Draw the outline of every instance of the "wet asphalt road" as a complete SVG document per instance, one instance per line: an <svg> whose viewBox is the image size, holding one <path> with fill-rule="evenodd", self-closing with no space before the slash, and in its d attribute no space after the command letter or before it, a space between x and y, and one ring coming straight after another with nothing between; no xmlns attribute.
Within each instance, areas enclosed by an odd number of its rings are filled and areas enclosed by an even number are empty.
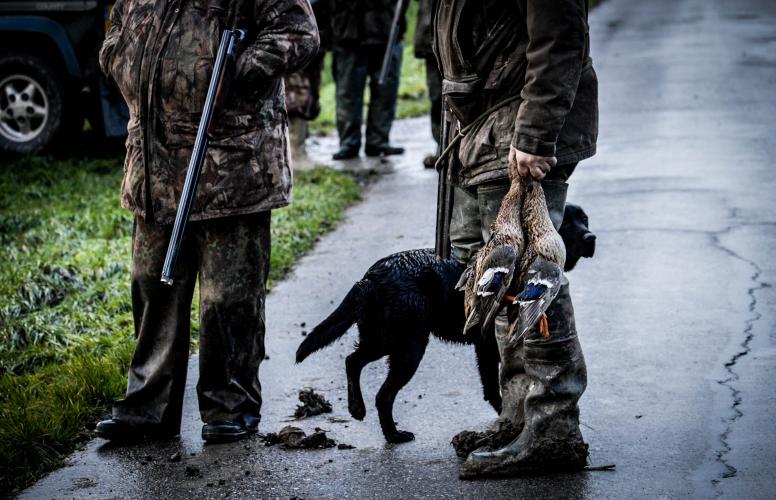
<svg viewBox="0 0 776 500"><path fill-rule="evenodd" d="M771 414L776 406L776 294L771 286L776 280L776 187L771 160L776 154L776 3L769 0L660 0L608 0L591 14L593 53L600 80L601 121L599 155L581 165L573 177L570 199L585 208L599 237L596 259L582 262L571 275L578 327L588 362L589 387L581 402L583 433L590 444L593 463L617 463L616 471L503 481L462 482L457 479L458 460L448 442L457 431L484 427L496 416L482 399L471 349L432 341L416 376L398 397L394 413L400 427L417 433L415 442L392 446L383 442L371 402L386 372L382 362L366 368L362 381L369 411L364 422L353 421L347 413L343 360L356 336L352 333L298 367L291 362L302 332L321 320L374 260L394 251L432 245L436 176L419 166L420 157L430 149L426 120L397 122L393 140L411 147L405 157L387 164L351 162L346 168L375 168L385 173L337 231L322 240L288 280L276 286L268 300L268 355L261 374L266 396L261 432L276 431L290 420L299 387L313 386L334 402L334 413L297 423L306 430L323 427L337 440L357 446L352 450L290 451L263 447L258 440L230 445L202 446L195 397L189 390L183 434L179 441L117 449L96 440L71 458L71 465L50 475L23 494L25 498L115 497L362 498L461 497L514 498L691 497L768 498L776 494L776 424ZM334 144L320 139L313 152L328 154ZM186 477L186 467L197 467L203 477ZM176 451L182 452L182 462L166 461Z"/></svg>

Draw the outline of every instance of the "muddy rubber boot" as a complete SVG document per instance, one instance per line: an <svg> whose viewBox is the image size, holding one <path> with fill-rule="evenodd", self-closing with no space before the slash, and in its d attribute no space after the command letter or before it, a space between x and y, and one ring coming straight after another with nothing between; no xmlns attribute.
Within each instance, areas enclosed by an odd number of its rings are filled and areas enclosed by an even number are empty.
<svg viewBox="0 0 776 500"><path fill-rule="evenodd" d="M546 339L534 331L523 343L523 358L525 373L531 379L523 407L525 423L519 436L508 445L495 451L474 451L462 466L460 477L466 479L485 477L509 477L581 470L587 465L588 450L579 429L579 412L577 404L586 387L586 367L574 324L573 308L568 291L568 284L564 284L558 296L547 311L550 337Z"/></svg>
<svg viewBox="0 0 776 500"><path fill-rule="evenodd" d="M451 443L459 457L466 458L475 450L486 451L495 450L507 445L519 435L524 423L524 401L530 385L530 378L525 373L522 356L522 342L516 345L511 345L508 341L508 319L505 311L496 316L495 323L495 335L501 360L499 370L499 386L502 399L502 409L497 420L490 428L482 431L463 431L454 436Z"/></svg>
<svg viewBox="0 0 776 500"><path fill-rule="evenodd" d="M500 390L502 398L502 411L492 429L494 431L501 431L510 426L519 433L524 423L524 401L530 386L530 377L526 374L524 366L522 342L515 345L509 342L508 333L508 319L505 310L495 318L495 334L500 356L499 378Z"/></svg>

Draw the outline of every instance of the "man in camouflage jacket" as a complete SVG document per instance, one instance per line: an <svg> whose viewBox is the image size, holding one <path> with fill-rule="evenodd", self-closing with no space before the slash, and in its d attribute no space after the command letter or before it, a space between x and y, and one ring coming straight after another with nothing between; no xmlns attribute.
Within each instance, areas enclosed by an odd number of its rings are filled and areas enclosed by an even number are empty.
<svg viewBox="0 0 776 500"><path fill-rule="evenodd" d="M261 395L257 369L264 356L264 299L270 252L270 210L290 203L292 178L287 151L287 121L281 76L302 66L318 52L318 32L308 0L117 0L111 15L112 23L99 56L103 71L116 83L127 102L130 112L121 204L135 214L132 255L132 298L137 344L131 361L126 397L115 404L112 419L98 423L97 434L110 440L141 436L167 437L179 433L189 345L190 308L197 275L200 282L200 376L197 390L205 440L238 439L256 430L260 417ZM200 178L187 235L184 240L173 287L160 285L161 270L223 27L245 28L249 32L245 49L239 56L230 99L218 114Z"/></svg>
<svg viewBox="0 0 776 500"><path fill-rule="evenodd" d="M568 179L579 161L594 155L597 136L597 82L590 58L586 0L438 0L435 21L435 50L443 76L443 94L456 125L451 131L486 117L465 136L450 159L457 173L450 233L453 257L467 264L490 235L489 231L513 177L531 177L541 181L555 229L562 222ZM463 465L461 477L502 476L580 469L586 465L587 449L579 429L578 400L586 386L586 367L576 332L568 284L566 279L547 313L551 336L546 340L535 330L514 346L508 341L506 316L497 317L495 333L501 356L500 379L503 408L495 430L517 429L514 440L499 449L474 451Z"/></svg>

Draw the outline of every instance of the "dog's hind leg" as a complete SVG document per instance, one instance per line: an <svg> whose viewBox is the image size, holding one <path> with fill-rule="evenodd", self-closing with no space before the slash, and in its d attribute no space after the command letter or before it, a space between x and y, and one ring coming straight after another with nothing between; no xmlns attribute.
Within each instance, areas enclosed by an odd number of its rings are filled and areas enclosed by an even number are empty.
<svg viewBox="0 0 776 500"><path fill-rule="evenodd" d="M393 405L397 394L410 380L416 371L424 354L428 341L428 337L423 335L415 336L413 333L414 341L410 343L402 343L402 351L390 353L388 376L378 392L376 402L380 423L385 439L391 443L400 443L414 440L414 433L398 430L393 419Z"/></svg>
<svg viewBox="0 0 776 500"><path fill-rule="evenodd" d="M378 359L386 354L379 347L362 343L358 346L354 352L347 356L345 363L348 387L348 408L352 417L358 420L363 420L366 413L365 405L362 394L360 384L360 376L363 368L369 363Z"/></svg>
<svg viewBox="0 0 776 500"><path fill-rule="evenodd" d="M500 394L499 377L499 363L500 361L498 348L492 331L483 333L483 338L479 338L475 343L475 348L477 363L483 389L484 400L490 403L493 408L500 414L502 407L502 399Z"/></svg>

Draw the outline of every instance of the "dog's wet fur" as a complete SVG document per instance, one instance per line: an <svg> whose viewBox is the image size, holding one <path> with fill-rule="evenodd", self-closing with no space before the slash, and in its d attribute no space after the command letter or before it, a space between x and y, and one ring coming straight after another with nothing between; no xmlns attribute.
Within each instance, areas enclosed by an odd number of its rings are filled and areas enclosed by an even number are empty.
<svg viewBox="0 0 776 500"><path fill-rule="evenodd" d="M397 429L392 411L396 395L413 377L425 352L431 334L445 341L474 345L485 400L500 414L501 400L498 379L499 356L494 334L464 336L463 292L454 289L465 266L453 260L439 261L431 249L416 249L397 253L377 261L351 289L338 307L306 337L297 350L296 361L301 362L314 352L327 346L346 333L355 322L358 326L359 340L354 351L346 359L346 372L348 384L348 409L354 419L363 420L366 410L360 386L360 372L369 363L388 355L388 374L376 397L376 405L383 434L388 442L399 443L415 439L411 432ZM595 235L589 231L587 216L580 206L567 204L560 232L567 249L566 271L571 271L581 257L592 257L595 249Z"/></svg>

